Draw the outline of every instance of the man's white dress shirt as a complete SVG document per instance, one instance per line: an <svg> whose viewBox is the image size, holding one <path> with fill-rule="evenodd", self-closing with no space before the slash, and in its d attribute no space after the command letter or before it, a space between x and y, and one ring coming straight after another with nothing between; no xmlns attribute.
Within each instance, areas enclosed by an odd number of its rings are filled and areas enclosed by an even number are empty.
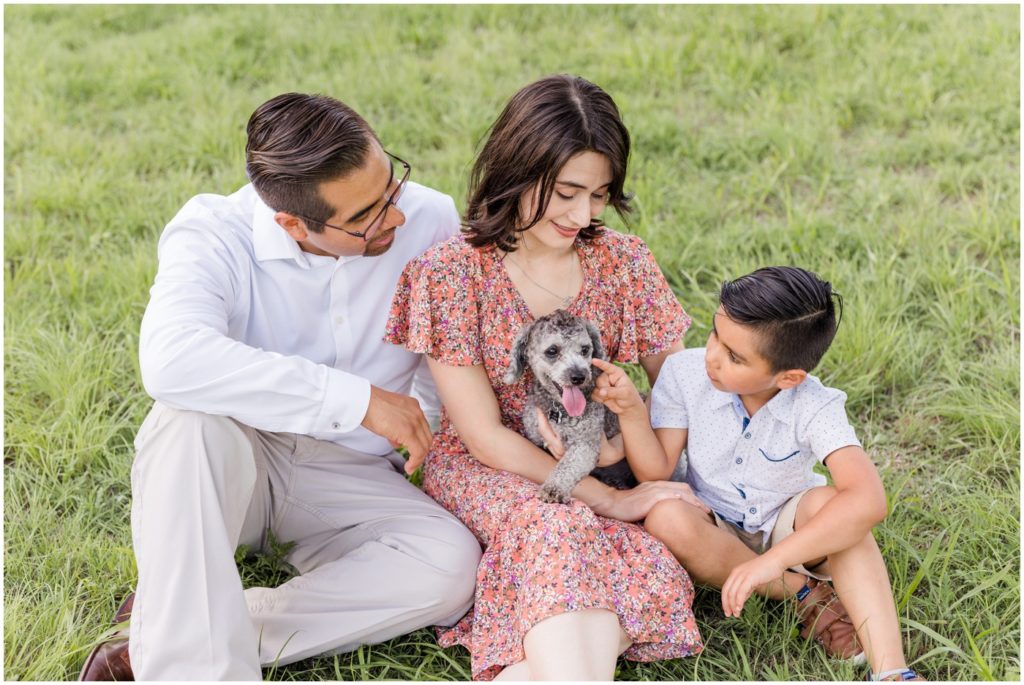
<svg viewBox="0 0 1024 685"><path fill-rule="evenodd" d="M846 393L825 386L811 374L796 388L782 390L750 418L736 394L720 391L712 385L705 368L705 348L692 348L668 356L651 393L651 421L654 428L688 429L687 442L688 467L685 479L697 496L723 518L750 532L770 534L782 505L800 492L827 483L826 477L813 471L813 466L839 448L860 444L845 412Z"/></svg>
<svg viewBox="0 0 1024 685"><path fill-rule="evenodd" d="M228 197L207 193L192 198L168 224L159 242L159 267L140 333L140 365L146 391L155 399L174 408L228 416L257 429L308 435L370 454L385 454L393 450L385 439L360 427L368 406L371 384L393 392L417 396L429 417L440 406L423 357L381 340L396 284L405 264L434 244L459 232L459 218L451 197L410 181L398 203L406 218L389 251L378 257L335 257L307 254L273 219L274 211L262 202L250 183Z"/></svg>

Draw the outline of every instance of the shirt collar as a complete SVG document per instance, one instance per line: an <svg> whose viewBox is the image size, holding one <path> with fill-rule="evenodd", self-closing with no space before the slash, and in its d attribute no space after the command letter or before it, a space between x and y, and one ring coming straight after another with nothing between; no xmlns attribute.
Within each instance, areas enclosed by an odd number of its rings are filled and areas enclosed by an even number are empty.
<svg viewBox="0 0 1024 685"><path fill-rule="evenodd" d="M363 258L363 255L332 257L313 255L302 250L298 243L274 220L275 211L264 203L257 196L254 204L252 222L255 254L258 261L266 261L280 259L293 259L300 268L308 269L320 265L328 260L339 265Z"/></svg>
<svg viewBox="0 0 1024 685"><path fill-rule="evenodd" d="M252 220L255 255L257 260L262 261L281 259L293 259L300 267L309 269L311 265L309 260L298 244L274 219L275 211L265 204L260 198L256 197L254 203Z"/></svg>
<svg viewBox="0 0 1024 685"><path fill-rule="evenodd" d="M738 395L731 393L721 391L711 386L713 393L707 403L710 408L717 409L730 405L735 401L739 401ZM710 379L706 379L707 384L710 386Z"/></svg>
<svg viewBox="0 0 1024 685"><path fill-rule="evenodd" d="M796 388L780 390L763 408L770 413L775 420L791 425L793 424L793 410ZM709 404L714 408L719 408L726 405L731 404L739 418L750 418L738 394L719 392Z"/></svg>
<svg viewBox="0 0 1024 685"><path fill-rule="evenodd" d="M749 419L750 418L747 411L742 402L738 394L733 393L727 395L734 410L737 416L742 419Z"/></svg>
<svg viewBox="0 0 1024 685"><path fill-rule="evenodd" d="M780 390L765 406L776 420L791 425L793 424L793 412L797 387L792 388Z"/></svg>

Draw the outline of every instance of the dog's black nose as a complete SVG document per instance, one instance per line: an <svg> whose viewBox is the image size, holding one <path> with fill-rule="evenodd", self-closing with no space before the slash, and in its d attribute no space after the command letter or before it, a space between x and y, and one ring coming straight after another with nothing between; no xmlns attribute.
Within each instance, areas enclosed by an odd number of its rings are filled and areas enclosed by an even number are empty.
<svg viewBox="0 0 1024 685"><path fill-rule="evenodd" d="M586 379L586 373L579 371L574 371L570 373L569 379L573 385L580 385L584 383Z"/></svg>

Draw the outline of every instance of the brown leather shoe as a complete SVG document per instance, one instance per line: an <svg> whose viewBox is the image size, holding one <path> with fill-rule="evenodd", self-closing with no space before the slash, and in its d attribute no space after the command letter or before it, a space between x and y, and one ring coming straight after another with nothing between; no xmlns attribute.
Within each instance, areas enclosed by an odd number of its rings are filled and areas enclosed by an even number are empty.
<svg viewBox="0 0 1024 685"><path fill-rule="evenodd" d="M129 656L129 645L127 629L122 629L97 645L89 655L79 675L78 681L133 681L134 677L131 667Z"/></svg>
<svg viewBox="0 0 1024 685"><path fill-rule="evenodd" d="M828 583L809 578L807 584L812 590L798 603L797 612L802 627L800 633L805 639L814 639L823 647L828 655L835 658L852 660L857 664L866 658L857 638L855 627L846 610L832 588Z"/></svg>
<svg viewBox="0 0 1024 685"><path fill-rule="evenodd" d="M79 675L78 681L134 681L130 662L128 644L128 627L124 626L107 637L94 647L87 658ZM132 591L126 597L115 613L113 623L115 627L130 620L135 595Z"/></svg>
<svg viewBox="0 0 1024 685"><path fill-rule="evenodd" d="M135 596L134 592L130 592L125 598L115 613L113 624L116 625L127 621L130 619Z"/></svg>

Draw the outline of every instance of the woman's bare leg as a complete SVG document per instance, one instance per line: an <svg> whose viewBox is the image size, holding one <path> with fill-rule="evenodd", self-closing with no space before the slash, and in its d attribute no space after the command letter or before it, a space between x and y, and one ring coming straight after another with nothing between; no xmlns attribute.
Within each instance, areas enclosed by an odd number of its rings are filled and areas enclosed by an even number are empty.
<svg viewBox="0 0 1024 685"><path fill-rule="evenodd" d="M528 631L524 639L524 648L529 669L521 675L529 674L533 680L612 681L614 674L617 657L629 647L631 642L622 629L614 612L602 609L591 609L556 615L541 621ZM518 668L518 663L509 668Z"/></svg>

